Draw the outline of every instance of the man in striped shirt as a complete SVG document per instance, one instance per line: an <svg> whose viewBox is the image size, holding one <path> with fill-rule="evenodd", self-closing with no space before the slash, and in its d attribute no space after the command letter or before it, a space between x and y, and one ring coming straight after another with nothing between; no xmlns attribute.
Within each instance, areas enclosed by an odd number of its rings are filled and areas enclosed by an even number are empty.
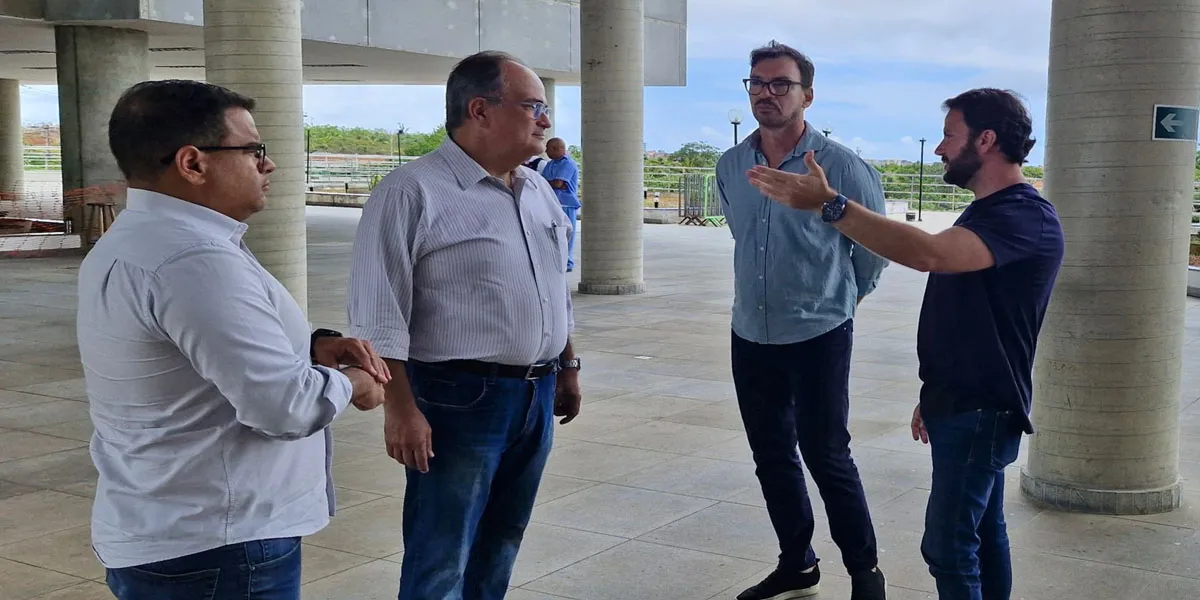
<svg viewBox="0 0 1200 600"><path fill-rule="evenodd" d="M568 338L573 322L566 275L569 222L548 182L521 163L543 149L550 116L543 86L536 74L507 53L483 52L462 60L450 74L446 90L447 138L437 150L392 172L375 188L364 209L354 245L347 306L354 335L370 342L388 363L394 378L385 391L385 439L389 455L408 468L403 520L405 550L398 596L404 600L503 599L551 446L555 414L570 422L580 410L579 364Z"/></svg>

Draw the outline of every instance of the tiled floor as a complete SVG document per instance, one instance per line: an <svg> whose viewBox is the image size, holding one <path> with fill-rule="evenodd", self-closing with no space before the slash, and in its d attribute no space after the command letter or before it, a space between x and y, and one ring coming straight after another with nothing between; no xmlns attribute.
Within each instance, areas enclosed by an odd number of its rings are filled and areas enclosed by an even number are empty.
<svg viewBox="0 0 1200 600"><path fill-rule="evenodd" d="M561 428L535 514L514 575L511 600L700 600L731 597L770 569L776 550L733 399L728 360L731 242L725 229L667 226L646 226L646 294L632 297L576 297L577 347L585 358L583 415ZM95 474L85 448L90 432L72 323L77 259L49 258L0 262L0 598L78 600L110 598L88 547L88 521ZM1184 507L1170 514L1133 518L1070 515L1040 510L1020 496L1015 466L1009 474L1008 507L1016 575L1014 600L1200 598L1200 403L1200 352L1200 302L1189 300L1183 401ZM894 265L859 314L852 385L854 452L868 492L893 600L929 599L934 588L918 551L929 478L928 449L908 439L907 424L916 396L914 337L923 276ZM304 599L395 599L402 547L400 521L403 475L382 449L381 414L350 411L334 425L341 509L330 528L306 541ZM310 313L320 326L344 326L343 298L356 210L310 208ZM848 585L820 506L816 546L826 573L820 598L849 598Z"/></svg>

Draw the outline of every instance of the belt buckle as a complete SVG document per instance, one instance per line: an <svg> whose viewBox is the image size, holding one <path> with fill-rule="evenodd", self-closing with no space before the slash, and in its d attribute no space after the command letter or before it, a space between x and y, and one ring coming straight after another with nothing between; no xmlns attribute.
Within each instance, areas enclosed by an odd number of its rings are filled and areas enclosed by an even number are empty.
<svg viewBox="0 0 1200 600"><path fill-rule="evenodd" d="M539 378L534 376L534 370L538 368L541 365L531 365L527 367L526 372L524 376L524 380L529 381L534 380Z"/></svg>

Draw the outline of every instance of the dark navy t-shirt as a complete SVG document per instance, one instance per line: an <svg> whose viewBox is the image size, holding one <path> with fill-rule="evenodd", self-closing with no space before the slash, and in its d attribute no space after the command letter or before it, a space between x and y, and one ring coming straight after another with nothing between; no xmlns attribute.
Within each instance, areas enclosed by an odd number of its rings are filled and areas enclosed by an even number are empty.
<svg viewBox="0 0 1200 600"><path fill-rule="evenodd" d="M922 381L921 412L927 419L979 409L1012 410L1023 416L1025 432L1034 432L1029 417L1032 401L1032 370L1036 342L1063 257L1065 240L1055 208L1031 186L1023 182L971 203L954 224L976 233L994 254L995 266L971 273L929 275L918 328L919 375Z"/></svg>

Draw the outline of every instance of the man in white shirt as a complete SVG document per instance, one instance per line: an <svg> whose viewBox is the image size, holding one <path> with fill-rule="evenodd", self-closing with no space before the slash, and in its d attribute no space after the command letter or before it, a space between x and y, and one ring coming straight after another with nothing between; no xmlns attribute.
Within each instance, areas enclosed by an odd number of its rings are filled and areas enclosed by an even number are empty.
<svg viewBox="0 0 1200 600"><path fill-rule="evenodd" d="M284 287L259 264L242 241L246 218L263 209L273 165L250 116L256 102L220 87L193 81L155 81L134 85L118 100L109 124L110 147L129 184L127 207L83 261L79 272L77 335L94 429L90 450L99 475L92 520L93 550L107 570L107 584L119 600L239 598L249 600L298 600L300 582L300 537L322 530L334 509L329 423L351 403L364 411L382 403L382 384L391 379L387 367L367 344L324 329L312 333L304 313Z"/></svg>

